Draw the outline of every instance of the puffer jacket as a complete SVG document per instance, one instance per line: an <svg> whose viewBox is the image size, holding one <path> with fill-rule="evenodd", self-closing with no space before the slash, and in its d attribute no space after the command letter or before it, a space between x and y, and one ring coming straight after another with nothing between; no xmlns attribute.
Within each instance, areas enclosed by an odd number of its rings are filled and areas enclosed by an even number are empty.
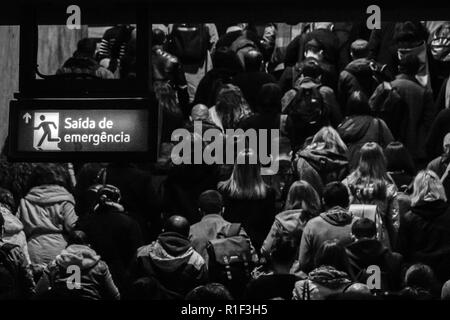
<svg viewBox="0 0 450 320"><path fill-rule="evenodd" d="M99 300L106 299L117 300L121 298L118 290L114 283L107 264L101 260L94 250L84 245L70 245L59 254L46 268L37 286L37 295L41 297L45 294L49 297L58 299L59 298L69 297L78 299L93 300ZM76 284L77 277L74 276L78 269L80 272L80 288L70 289L68 284ZM75 280L73 283L72 278Z"/></svg>
<svg viewBox="0 0 450 320"><path fill-rule="evenodd" d="M190 242L186 237L174 232L163 232L158 239L149 245L140 247L137 252L137 267L133 276L137 279L145 276L154 277L168 290L184 295L195 287L206 283L208 275L206 263L199 253L194 250Z"/></svg>
<svg viewBox="0 0 450 320"><path fill-rule="evenodd" d="M338 206L336 206L324 212L309 221L304 228L299 250L299 269L305 272L311 271L313 267L313 260L318 250L323 243L328 240L338 240L345 244L351 242L351 228L356 219L348 210Z"/></svg>
<svg viewBox="0 0 450 320"><path fill-rule="evenodd" d="M293 292L293 300L324 300L330 295L344 292L352 283L347 273L338 270L331 266L321 266L308 273L308 279L296 282Z"/></svg>
<svg viewBox="0 0 450 320"><path fill-rule="evenodd" d="M45 265L53 260L67 245L65 234L72 230L77 220L74 208L74 198L64 187L56 185L42 185L31 189L25 197L21 199L17 215L24 227L24 231L27 237L28 243L28 250L32 264Z"/></svg>
<svg viewBox="0 0 450 320"><path fill-rule="evenodd" d="M24 228L22 222L14 215L13 215L8 207L0 203L0 213L3 217L5 221L4 226L4 231L2 239L5 242L17 245L20 247L25 257L27 264L31 263L28 251L27 240L25 234L23 230Z"/></svg>

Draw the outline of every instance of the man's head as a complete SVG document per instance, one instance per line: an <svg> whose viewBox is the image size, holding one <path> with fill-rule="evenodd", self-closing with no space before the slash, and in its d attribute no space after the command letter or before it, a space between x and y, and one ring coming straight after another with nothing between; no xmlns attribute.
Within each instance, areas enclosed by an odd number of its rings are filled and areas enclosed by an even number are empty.
<svg viewBox="0 0 450 320"><path fill-rule="evenodd" d="M305 58L313 58L319 61L323 61L323 47L321 43L316 39L312 39L306 43L305 48L304 54Z"/></svg>
<svg viewBox="0 0 450 320"><path fill-rule="evenodd" d="M174 216L169 217L166 222L164 228L164 232L174 232L186 237L189 237L190 225L187 219L181 216L177 215L172 215Z"/></svg>
<svg viewBox="0 0 450 320"><path fill-rule="evenodd" d="M152 30L152 45L155 46L159 46L164 45L164 44L166 41L166 35L164 31L160 29L156 28Z"/></svg>
<svg viewBox="0 0 450 320"><path fill-rule="evenodd" d="M309 77L313 79L320 80L322 73L322 69L317 59L313 58L308 58L303 61L303 62L300 67L300 72L301 76L305 77Z"/></svg>
<svg viewBox="0 0 450 320"><path fill-rule="evenodd" d="M194 106L191 111L190 118L191 121L204 121L209 119L209 111L208 107L202 104L198 104Z"/></svg>
<svg viewBox="0 0 450 320"><path fill-rule="evenodd" d="M198 200L198 204L199 210L202 215L215 214L222 214L224 210L223 201L222 197L220 193L214 190L207 190L200 195Z"/></svg>
<svg viewBox="0 0 450 320"><path fill-rule="evenodd" d="M248 72L254 72L261 71L261 69L263 61L263 55L257 50L252 49L245 53L244 57L244 61L245 69Z"/></svg>
<svg viewBox="0 0 450 320"><path fill-rule="evenodd" d="M298 248L299 244L294 237L290 236L283 235L279 235L275 237L274 246L271 252L270 256L272 264L274 269L286 267L289 270L296 258L298 252Z"/></svg>
<svg viewBox="0 0 450 320"><path fill-rule="evenodd" d="M376 234L376 226L375 222L367 218L363 218L356 220L353 224L351 230L352 236L358 240L360 239L367 238L371 238L369 239L375 238Z"/></svg>
<svg viewBox="0 0 450 320"><path fill-rule="evenodd" d="M367 58L369 55L368 41L361 39L359 39L354 41L351 45L350 50L350 54L353 60L359 59L362 58Z"/></svg>
<svg viewBox="0 0 450 320"><path fill-rule="evenodd" d="M414 76L418 73L420 66L420 61L418 57L415 55L411 54L405 56L400 59L398 67L400 73L405 74L410 76Z"/></svg>
<svg viewBox="0 0 450 320"><path fill-rule="evenodd" d="M326 208L331 208L337 206L339 206L346 209L349 205L349 194L347 188L343 183L339 182L330 182L325 186L323 194L323 200Z"/></svg>
<svg viewBox="0 0 450 320"><path fill-rule="evenodd" d="M226 288L226 287L221 284L217 283L211 283L209 284L200 286L195 288L186 295L185 300L203 300L201 301L210 300L233 300L233 299L230 293Z"/></svg>
<svg viewBox="0 0 450 320"><path fill-rule="evenodd" d="M77 49L76 54L80 56L89 57L93 58L97 47L97 42L95 39L91 38L82 38L77 44Z"/></svg>

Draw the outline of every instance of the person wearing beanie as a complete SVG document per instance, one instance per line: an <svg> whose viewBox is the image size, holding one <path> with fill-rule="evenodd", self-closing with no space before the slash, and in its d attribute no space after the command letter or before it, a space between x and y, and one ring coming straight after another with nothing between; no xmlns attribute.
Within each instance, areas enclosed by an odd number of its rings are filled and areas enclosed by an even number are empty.
<svg viewBox="0 0 450 320"><path fill-rule="evenodd" d="M219 232L226 233L226 231L231 225L231 223L225 220L222 215L223 215L225 209L222 196L218 191L212 190L207 190L200 195L198 202L198 209L202 217L201 221L195 224L190 227L189 237L193 247L204 259L208 264L208 254L206 248L210 240L216 239ZM240 228L240 235L242 236L249 237L248 236L243 227Z"/></svg>

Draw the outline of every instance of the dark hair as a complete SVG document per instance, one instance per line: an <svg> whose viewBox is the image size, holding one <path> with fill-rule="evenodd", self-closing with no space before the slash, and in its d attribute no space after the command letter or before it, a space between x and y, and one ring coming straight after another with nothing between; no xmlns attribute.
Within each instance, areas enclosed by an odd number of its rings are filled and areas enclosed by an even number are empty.
<svg viewBox="0 0 450 320"><path fill-rule="evenodd" d="M353 224L351 228L351 231L354 236L359 239L364 237L367 238L371 238L375 236L377 231L375 222L367 218L360 218L362 219L357 219Z"/></svg>
<svg viewBox="0 0 450 320"><path fill-rule="evenodd" d="M196 287L185 296L185 300L200 300L204 301L213 300L233 300L232 296L225 286L219 283L211 283Z"/></svg>
<svg viewBox="0 0 450 320"><path fill-rule="evenodd" d="M166 39L166 35L164 31L160 29L156 28L152 30L152 44L153 46L158 45L162 45L165 43Z"/></svg>
<svg viewBox="0 0 450 320"><path fill-rule="evenodd" d="M385 149L384 152L387 164L387 170L392 172L393 171L401 171L403 170L408 173L414 175L415 173L415 168L414 163L410 154L406 148L400 141L395 141L388 144Z"/></svg>
<svg viewBox="0 0 450 320"><path fill-rule="evenodd" d="M91 57L93 58L94 56L97 44L97 40L96 40L92 38L84 38L80 40L79 40L77 44L77 49L74 55L75 56L79 55L84 56Z"/></svg>
<svg viewBox="0 0 450 320"><path fill-rule="evenodd" d="M419 59L416 55L411 54L404 56L399 62L399 72L402 73L409 75L413 75L417 74L421 64Z"/></svg>
<svg viewBox="0 0 450 320"><path fill-rule="evenodd" d="M348 98L346 107L349 115L371 115L372 113L369 103L369 102L368 98L364 92L360 91L354 91Z"/></svg>
<svg viewBox="0 0 450 320"><path fill-rule="evenodd" d="M220 47L216 49L212 58L212 62L214 69L226 69L227 71L236 73L242 71L243 71L242 65L236 53L227 47Z"/></svg>
<svg viewBox="0 0 450 320"><path fill-rule="evenodd" d="M88 237L86 233L80 230L74 230L68 233L67 242L67 246L76 244L79 245L87 245L89 244Z"/></svg>
<svg viewBox="0 0 450 320"><path fill-rule="evenodd" d="M222 210L223 206L223 200L222 196L218 191L212 190L207 190L202 193L199 197L198 204L199 209L201 210L203 214L211 214L218 213Z"/></svg>
<svg viewBox="0 0 450 320"><path fill-rule="evenodd" d="M419 288L427 290L425 291L433 292L436 288L437 281L434 274L433 270L427 265L418 263L409 267L406 271L404 279L404 284L406 287Z"/></svg>
<svg viewBox="0 0 450 320"><path fill-rule="evenodd" d="M0 187L0 203L8 208L11 212L12 213L14 213L16 206L16 204L12 193L8 190Z"/></svg>
<svg viewBox="0 0 450 320"><path fill-rule="evenodd" d="M283 264L292 264L295 260L298 252L299 242L300 241L291 235L279 233L275 237L273 247L271 251L271 260L278 263Z"/></svg>
<svg viewBox="0 0 450 320"><path fill-rule="evenodd" d="M339 206L343 208L348 207L349 203L349 194L346 186L343 183L335 181L337 182L331 182L327 184L324 188L323 194L324 204L330 208L335 206Z"/></svg>
<svg viewBox="0 0 450 320"><path fill-rule="evenodd" d="M316 268L322 266L330 266L340 271L345 272L351 277L352 275L350 268L350 264L345 248L335 240L327 240L320 246L316 254L314 262Z"/></svg>
<svg viewBox="0 0 450 320"><path fill-rule="evenodd" d="M318 61L314 58L309 57L305 59L300 66L300 74L306 77L317 78L321 75L322 75L322 69Z"/></svg>
<svg viewBox="0 0 450 320"><path fill-rule="evenodd" d="M259 92L258 99L258 103L259 111L265 113L281 113L281 105L282 93L281 89L278 84L271 83L267 83L262 86Z"/></svg>
<svg viewBox="0 0 450 320"><path fill-rule="evenodd" d="M248 72L253 72L260 71L262 63L263 63L263 55L257 50L253 49L248 51L244 54L244 60L245 70Z"/></svg>
<svg viewBox="0 0 450 320"><path fill-rule="evenodd" d="M28 189L29 190L34 187L45 185L57 185L61 186L65 188L70 192L72 188L71 186L70 177L67 170L63 166L59 164L51 163L38 163L33 169L30 177Z"/></svg>
<svg viewBox="0 0 450 320"><path fill-rule="evenodd" d="M367 41L363 39L358 39L351 43L350 50L352 54L354 59L364 58L369 56L369 50L368 41Z"/></svg>
<svg viewBox="0 0 450 320"><path fill-rule="evenodd" d="M171 215L166 221L164 227L165 232L174 232L186 237L189 237L190 225L187 219L181 216L177 215Z"/></svg>

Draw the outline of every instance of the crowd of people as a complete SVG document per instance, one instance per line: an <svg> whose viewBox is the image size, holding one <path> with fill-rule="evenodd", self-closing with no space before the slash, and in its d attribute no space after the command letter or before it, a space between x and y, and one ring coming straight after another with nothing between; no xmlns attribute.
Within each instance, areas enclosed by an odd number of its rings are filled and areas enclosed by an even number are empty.
<svg viewBox="0 0 450 320"><path fill-rule="evenodd" d="M225 26L210 24L153 25L152 52L154 96L162 116L158 162L154 163L99 162L83 163L9 163L3 151L0 161L0 299L126 299L209 300L254 299L313 300L346 299L411 299L415 300L450 299L450 121L446 121L450 108L450 22L409 22L383 23L380 30L370 31L356 23L305 23L286 48L278 46L278 24L256 25L241 23ZM247 161L258 152L247 147L239 151L233 164L175 164L171 162L172 132L181 127L192 133L192 144L200 140L203 149L213 142L195 134L194 121L222 132L225 139L227 129L279 129L278 153L271 152L271 161L278 164L276 173L258 162ZM82 39L73 58L60 69L60 73L94 72L97 77L113 78L115 73L129 77L135 76L129 43L133 41L132 28L118 27L129 36L125 42L122 32L108 31L97 55L93 41ZM116 57L103 67L95 56L108 54L111 42L117 50ZM77 60L91 63L84 69L77 66Z"/></svg>

